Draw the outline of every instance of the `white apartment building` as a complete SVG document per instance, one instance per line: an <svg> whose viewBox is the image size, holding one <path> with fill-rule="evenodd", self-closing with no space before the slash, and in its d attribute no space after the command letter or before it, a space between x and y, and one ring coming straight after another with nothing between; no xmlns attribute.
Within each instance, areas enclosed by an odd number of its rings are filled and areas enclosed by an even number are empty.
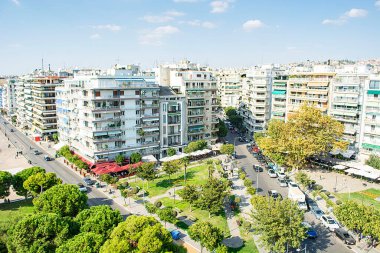
<svg viewBox="0 0 380 253"><path fill-rule="evenodd" d="M271 119L277 119L285 121L286 117L287 95L288 82L289 76L286 74L279 74L281 75L274 76L272 85L271 110Z"/></svg>
<svg viewBox="0 0 380 253"><path fill-rule="evenodd" d="M159 155L159 87L154 80L154 76L141 76L137 65L129 65L125 67L117 65L105 73L93 70L81 71L75 71L73 79L66 79L62 85L56 89L57 93L57 110L60 141L70 146L76 153L93 162L110 161L118 154L129 156L132 152L138 152L143 155Z"/></svg>
<svg viewBox="0 0 380 253"><path fill-rule="evenodd" d="M239 106L242 90L242 76L243 70L226 69L217 72L216 76L217 78L218 94L220 98L221 105L223 108L231 106L236 108Z"/></svg>
<svg viewBox="0 0 380 253"><path fill-rule="evenodd" d="M242 100L240 104L238 109L239 113L243 118L243 124L247 131L248 138L252 139L255 132L260 132L265 130L265 126L269 120L271 115L271 96L273 73L273 67L268 65L263 66L254 68L247 70L243 79L242 88Z"/></svg>
<svg viewBox="0 0 380 253"><path fill-rule="evenodd" d="M180 93L186 96L187 110L187 142L199 140L206 140L210 142L216 141L218 129L217 127L219 106L217 92L217 80L209 69L187 61L183 61L177 64L162 65L156 69L156 78L161 86L170 86L176 93Z"/></svg>
<svg viewBox="0 0 380 253"><path fill-rule="evenodd" d="M15 108L17 107L16 92L16 84L15 86L16 80L14 79L7 79L7 80L4 84L3 88L2 97L3 108L5 112L9 117L14 116L15 116Z"/></svg>
<svg viewBox="0 0 380 253"><path fill-rule="evenodd" d="M167 156L167 148L173 148L182 153L182 148L186 145L187 141L187 130L186 99L185 95L175 93L170 87L166 86L160 86L160 139L161 157Z"/></svg>
<svg viewBox="0 0 380 253"><path fill-rule="evenodd" d="M380 76L378 75L376 76L371 76L366 80L365 84L363 105L362 112L361 124L360 141L360 145L361 151L365 154L376 153L374 154L380 155Z"/></svg>
<svg viewBox="0 0 380 253"><path fill-rule="evenodd" d="M29 78L22 77L16 81L16 92L17 110L16 108L17 123L21 128L26 129L32 129L33 117L33 106L34 108L31 89L31 83L29 79L28 81Z"/></svg>

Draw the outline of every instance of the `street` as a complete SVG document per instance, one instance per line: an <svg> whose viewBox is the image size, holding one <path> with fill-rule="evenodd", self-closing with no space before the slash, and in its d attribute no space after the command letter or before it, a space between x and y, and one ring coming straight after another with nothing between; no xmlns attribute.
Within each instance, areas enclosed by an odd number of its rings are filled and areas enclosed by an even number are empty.
<svg viewBox="0 0 380 253"><path fill-rule="evenodd" d="M265 168L263 172L256 173L253 168L253 165L260 165L259 163L248 150L245 143L239 142L237 138L238 134L233 134L229 131L226 139L227 139L229 143L236 144L235 149L238 163L237 167L243 168L247 175L252 180L254 188L258 186L260 196L261 195L267 195L269 190L277 190L283 197L287 197L288 193L288 187L281 187L277 181L277 178L270 178ZM314 253L318 252L341 253L348 253L352 251L330 232L316 219L312 213L308 212L305 215L305 220L312 225L319 235L317 239L306 239L303 248L306 246L307 252Z"/></svg>
<svg viewBox="0 0 380 253"><path fill-rule="evenodd" d="M43 168L48 172L53 172L57 174L57 177L61 178L64 183L75 184L79 183L83 183L82 178L73 171L69 169L62 164L58 161L54 160L50 161L45 161L44 158L45 153L44 153L42 148L38 144L31 140L18 130L12 125L8 121L8 124L4 124L5 119L0 115L1 123L0 127L1 131L1 135L5 133L9 140L19 151L21 150L26 158L32 162L31 166L39 166ZM102 192L94 187L87 187L88 191L87 195L88 197L88 203L90 206L99 205L110 205L114 209L118 209L123 216L125 218L129 213L123 208L112 200L107 198ZM32 153L34 149L40 150L44 154L36 155ZM7 148L5 143L1 144L2 150ZM13 128L13 132L9 131ZM8 158L13 160L13 157ZM32 147L32 150L29 148Z"/></svg>

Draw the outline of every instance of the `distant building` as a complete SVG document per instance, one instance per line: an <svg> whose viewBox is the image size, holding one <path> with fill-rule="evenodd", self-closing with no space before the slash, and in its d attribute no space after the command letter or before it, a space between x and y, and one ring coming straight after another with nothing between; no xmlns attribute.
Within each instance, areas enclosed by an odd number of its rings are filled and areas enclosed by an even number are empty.
<svg viewBox="0 0 380 253"><path fill-rule="evenodd" d="M237 108L240 102L242 90L242 78L243 70L236 70L230 69L232 70L222 70L217 72L217 78L218 94L220 97L221 105L223 108L231 106Z"/></svg>

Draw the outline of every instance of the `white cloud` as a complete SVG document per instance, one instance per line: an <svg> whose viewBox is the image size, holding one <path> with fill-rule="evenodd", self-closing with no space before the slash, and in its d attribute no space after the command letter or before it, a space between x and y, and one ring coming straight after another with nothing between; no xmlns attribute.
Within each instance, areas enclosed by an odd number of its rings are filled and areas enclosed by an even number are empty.
<svg viewBox="0 0 380 253"><path fill-rule="evenodd" d="M367 10L354 8L346 12L337 19L326 19L322 21L322 24L327 25L342 25L346 23L349 19L355 18L359 18L366 17L368 13Z"/></svg>
<svg viewBox="0 0 380 253"><path fill-rule="evenodd" d="M217 1L213 1L210 3L211 9L210 13L223 13L227 11L227 10L230 6L231 0L215 0Z"/></svg>
<svg viewBox="0 0 380 253"><path fill-rule="evenodd" d="M212 29L216 27L216 24L213 23L208 21L192 20L193 21L182 22L180 23L185 23L191 26L198 27L200 27L208 29Z"/></svg>
<svg viewBox="0 0 380 253"><path fill-rule="evenodd" d="M114 32L120 31L121 30L121 26L112 24L106 24L104 25L98 25L92 26L92 28L100 30L108 30Z"/></svg>
<svg viewBox="0 0 380 253"><path fill-rule="evenodd" d="M164 23L172 21L177 17L184 16L185 14L185 13L174 10L172 10L164 13L164 15L146 15L141 18L143 20L149 23Z"/></svg>
<svg viewBox="0 0 380 253"><path fill-rule="evenodd" d="M162 26L158 27L153 30L145 31L142 32L142 34L139 39L140 39L140 44L147 45L160 45L162 44L162 40L163 38L172 34L178 33L180 30L176 27L172 26L168 25L170 26Z"/></svg>
<svg viewBox="0 0 380 253"><path fill-rule="evenodd" d="M12 2L13 3L18 6L22 5L21 4L19 0L11 0Z"/></svg>
<svg viewBox="0 0 380 253"><path fill-rule="evenodd" d="M375 6L379 8L380 8L380 0L378 0L375 2Z"/></svg>
<svg viewBox="0 0 380 253"><path fill-rule="evenodd" d="M164 13L169 16L176 17L184 16L185 14L185 13L174 10L170 10L172 11L168 11Z"/></svg>
<svg viewBox="0 0 380 253"><path fill-rule="evenodd" d="M198 0L173 0L174 3L194 3L198 2Z"/></svg>
<svg viewBox="0 0 380 253"><path fill-rule="evenodd" d="M245 31L249 31L260 28L264 26L264 23L260 20L249 20L245 22L242 26Z"/></svg>
<svg viewBox="0 0 380 253"><path fill-rule="evenodd" d="M90 40L91 39L95 40L100 38L100 35L97 33L93 34L90 36Z"/></svg>

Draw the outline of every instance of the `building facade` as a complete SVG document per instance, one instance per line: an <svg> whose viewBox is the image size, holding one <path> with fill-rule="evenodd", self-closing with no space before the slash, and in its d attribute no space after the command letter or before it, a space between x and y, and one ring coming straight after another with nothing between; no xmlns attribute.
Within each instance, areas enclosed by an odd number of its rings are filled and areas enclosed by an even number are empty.
<svg viewBox="0 0 380 253"><path fill-rule="evenodd" d="M220 98L221 105L223 108L227 107L231 107L238 108L241 98L242 88L242 76L243 70L236 70L230 69L232 70L223 70L216 72L218 90L218 94Z"/></svg>

